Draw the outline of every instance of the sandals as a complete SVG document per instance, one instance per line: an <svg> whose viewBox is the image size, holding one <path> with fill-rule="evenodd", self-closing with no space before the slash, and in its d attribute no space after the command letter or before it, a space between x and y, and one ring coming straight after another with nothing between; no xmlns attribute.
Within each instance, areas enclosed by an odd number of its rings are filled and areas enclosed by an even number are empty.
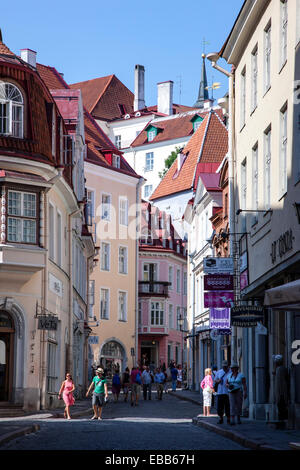
<svg viewBox="0 0 300 470"><path fill-rule="evenodd" d="M97 416L94 416L90 419L93 420L97 419Z"/></svg>

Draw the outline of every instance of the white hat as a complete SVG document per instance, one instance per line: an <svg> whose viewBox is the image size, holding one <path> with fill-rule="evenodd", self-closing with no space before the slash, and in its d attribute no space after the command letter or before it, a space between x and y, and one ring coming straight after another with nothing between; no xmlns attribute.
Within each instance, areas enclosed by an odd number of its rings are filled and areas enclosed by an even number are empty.
<svg viewBox="0 0 300 470"><path fill-rule="evenodd" d="M97 368L96 372L104 373L104 370L101 368Z"/></svg>
<svg viewBox="0 0 300 470"><path fill-rule="evenodd" d="M239 364L236 362L232 362L230 366L230 368L239 368Z"/></svg>

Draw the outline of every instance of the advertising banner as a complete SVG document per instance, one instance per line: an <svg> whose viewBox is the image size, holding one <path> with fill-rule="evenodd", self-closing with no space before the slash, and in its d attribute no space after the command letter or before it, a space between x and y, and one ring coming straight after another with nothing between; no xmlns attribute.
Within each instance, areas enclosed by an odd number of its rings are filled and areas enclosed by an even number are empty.
<svg viewBox="0 0 300 470"><path fill-rule="evenodd" d="M222 291L214 292L216 291L211 291L209 292L204 292L204 307L207 308L230 308L234 303L234 293L230 291Z"/></svg>
<svg viewBox="0 0 300 470"><path fill-rule="evenodd" d="M230 327L230 309L228 308L210 308L210 328L213 329L229 329Z"/></svg>
<svg viewBox="0 0 300 470"><path fill-rule="evenodd" d="M208 257L203 259L203 269L205 274L234 274L234 265L233 258L231 257Z"/></svg>
<svg viewBox="0 0 300 470"><path fill-rule="evenodd" d="M226 290L233 291L234 288L233 283L233 275L227 274L210 274L208 275L204 275L204 289L205 291L209 291Z"/></svg>

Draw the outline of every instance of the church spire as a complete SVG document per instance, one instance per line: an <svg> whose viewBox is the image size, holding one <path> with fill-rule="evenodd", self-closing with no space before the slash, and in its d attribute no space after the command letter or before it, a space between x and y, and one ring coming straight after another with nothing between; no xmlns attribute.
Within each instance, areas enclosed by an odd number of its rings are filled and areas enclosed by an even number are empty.
<svg viewBox="0 0 300 470"><path fill-rule="evenodd" d="M202 108L204 107L204 102L208 100L209 100L209 95L207 87L208 87L206 70L205 61L206 55L202 53L203 65L202 63L201 79L199 89L198 98L193 107Z"/></svg>

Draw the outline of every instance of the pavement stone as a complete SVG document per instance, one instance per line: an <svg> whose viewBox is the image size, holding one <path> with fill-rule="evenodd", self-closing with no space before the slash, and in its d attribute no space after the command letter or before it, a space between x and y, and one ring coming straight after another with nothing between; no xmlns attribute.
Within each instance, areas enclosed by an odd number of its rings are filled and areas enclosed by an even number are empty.
<svg viewBox="0 0 300 470"><path fill-rule="evenodd" d="M217 424L218 420L216 409L211 407L211 417L205 417L201 414L203 405L202 398L202 393L188 390L178 390L177 388L176 392L170 391L168 392L179 399L191 401L194 403L198 403L201 408L199 415L193 418L194 424L215 432L236 442L250 449L257 450L300 450L300 430L285 430L273 429L268 426L265 421L251 420L247 418L241 418L242 424L232 426L227 424L225 419L224 424Z"/></svg>

